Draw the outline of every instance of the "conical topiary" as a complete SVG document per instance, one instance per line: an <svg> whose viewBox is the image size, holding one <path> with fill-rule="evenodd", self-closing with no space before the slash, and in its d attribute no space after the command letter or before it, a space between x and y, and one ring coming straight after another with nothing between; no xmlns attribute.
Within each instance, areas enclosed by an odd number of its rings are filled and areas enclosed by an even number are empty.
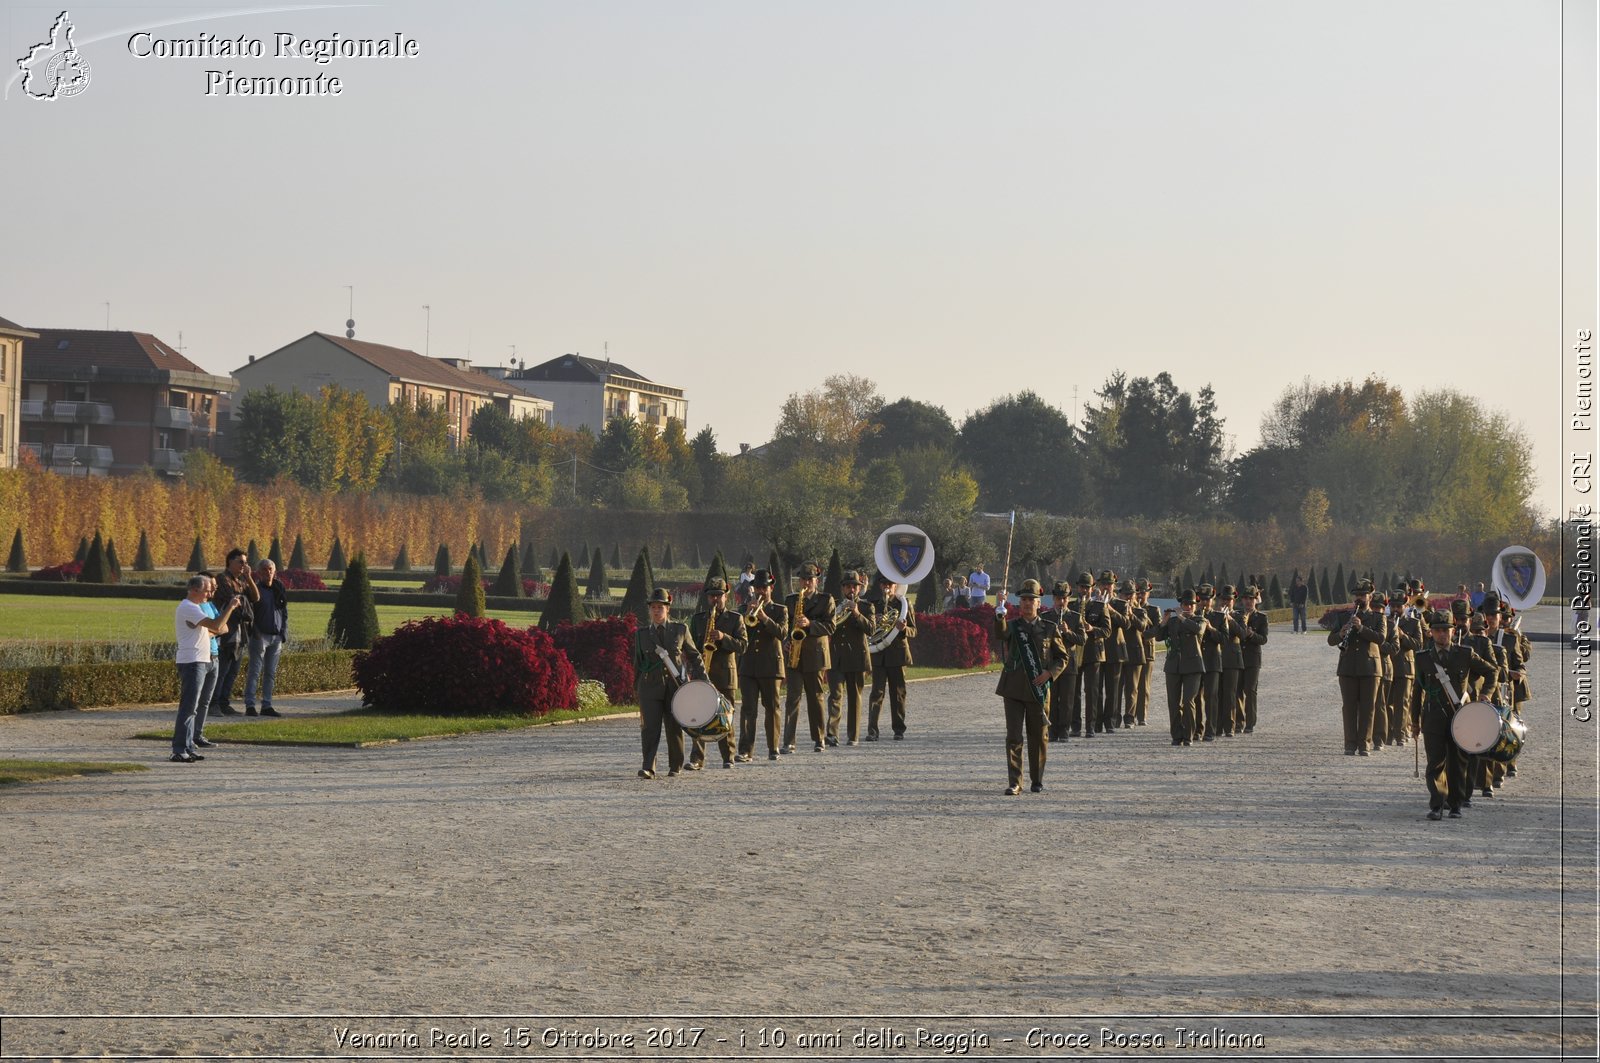
<svg viewBox="0 0 1600 1063"><path fill-rule="evenodd" d="M1230 582L1226 563L1224 562L1219 569L1217 585L1219 588L1224 585Z"/></svg>
<svg viewBox="0 0 1600 1063"><path fill-rule="evenodd" d="M726 582L730 582L725 562L719 550L714 556L710 565L706 570L705 583L709 584L713 578L721 578Z"/></svg>
<svg viewBox="0 0 1600 1063"><path fill-rule="evenodd" d="M519 598L524 596L518 551L514 544L508 548L507 553L492 589L494 596Z"/></svg>
<svg viewBox="0 0 1600 1063"><path fill-rule="evenodd" d="M399 574L408 574L411 570L411 563L409 558L407 542L402 541L398 552L394 560L393 567L393 571Z"/></svg>
<svg viewBox="0 0 1600 1063"><path fill-rule="evenodd" d="M288 568L295 570L307 570L307 564L305 550L302 536L297 533Z"/></svg>
<svg viewBox="0 0 1600 1063"><path fill-rule="evenodd" d="M538 569L537 555L531 537L524 541L520 556L520 566L525 576Z"/></svg>
<svg viewBox="0 0 1600 1063"><path fill-rule="evenodd" d="M253 538L248 541L246 553L247 562L252 570L257 566L261 558L258 546Z"/></svg>
<svg viewBox="0 0 1600 1063"><path fill-rule="evenodd" d="M567 553L562 553L557 563L548 600L539 620L539 627L543 630L553 630L563 622L575 624L584 622L587 618L570 557Z"/></svg>
<svg viewBox="0 0 1600 1063"><path fill-rule="evenodd" d="M134 562L134 570L138 572L151 572L155 569L146 533L142 528Z"/></svg>
<svg viewBox="0 0 1600 1063"><path fill-rule="evenodd" d="M610 566L619 570L621 566L620 549L620 543L614 542L611 555Z"/></svg>
<svg viewBox="0 0 1600 1063"><path fill-rule="evenodd" d="M664 571L670 571L675 568L675 561L672 543L669 541L664 545L663 556L663 565Z"/></svg>
<svg viewBox="0 0 1600 1063"><path fill-rule="evenodd" d="M111 574L107 561L104 542L98 529L87 553L79 580L86 583L111 583Z"/></svg>
<svg viewBox="0 0 1600 1063"><path fill-rule="evenodd" d="M449 549L446 544L441 543L436 554L435 564L434 568L436 577L442 578L447 577L451 574L451 559Z"/></svg>
<svg viewBox="0 0 1600 1063"><path fill-rule="evenodd" d="M549 565L553 570L557 568L559 564L560 555L556 547L552 546L550 554Z"/></svg>
<svg viewBox="0 0 1600 1063"><path fill-rule="evenodd" d="M642 622L648 622L648 601L654 590L654 583L648 560L648 547L643 547L637 556L620 608L624 614L630 613Z"/></svg>
<svg viewBox="0 0 1600 1063"><path fill-rule="evenodd" d="M114 539L108 537L106 544L106 561L112 582L121 582L122 568L115 546Z"/></svg>
<svg viewBox="0 0 1600 1063"><path fill-rule="evenodd" d="M74 556L74 562L81 564L86 562L89 550L89 541L87 536L82 536L76 552Z"/></svg>
<svg viewBox="0 0 1600 1063"><path fill-rule="evenodd" d="M338 535L336 534L327 566L328 572L345 572L347 568L345 553Z"/></svg>
<svg viewBox="0 0 1600 1063"><path fill-rule="evenodd" d="M536 583L544 583L544 578L542 570L533 551L530 549L525 551L522 575L524 579L530 579Z"/></svg>
<svg viewBox="0 0 1600 1063"><path fill-rule="evenodd" d="M370 649L380 632L366 563L363 555L357 554L347 567L328 625L328 635L335 645L345 649Z"/></svg>
<svg viewBox="0 0 1600 1063"><path fill-rule="evenodd" d="M201 538L196 536L187 565L187 570L192 573L204 571L208 568L202 546Z"/></svg>
<svg viewBox="0 0 1600 1063"><path fill-rule="evenodd" d="M941 605L940 594L940 584L936 573L930 572L918 586L913 604L916 612L929 613L938 611Z"/></svg>
<svg viewBox="0 0 1600 1063"><path fill-rule="evenodd" d="M455 613L475 617L483 617L486 611L485 598L482 583L482 571L479 565L474 551L469 551L467 563L464 567L455 605Z"/></svg>
<svg viewBox="0 0 1600 1063"><path fill-rule="evenodd" d="M774 600L783 601L788 595L790 586L788 570L782 564L777 553L774 549L769 555L768 566L774 585L773 590Z"/></svg>
<svg viewBox="0 0 1600 1063"><path fill-rule="evenodd" d="M1275 572L1270 578L1269 584L1266 590L1267 604L1269 609L1281 609L1285 607L1284 599L1280 582Z"/></svg>
<svg viewBox="0 0 1600 1063"><path fill-rule="evenodd" d="M609 591L606 568L602 556L601 550L597 547L594 551L589 570L585 593L587 598L593 600L601 600L609 598Z"/></svg>
<svg viewBox="0 0 1600 1063"><path fill-rule="evenodd" d="M1192 589L1196 586L1192 570L1192 566L1186 566L1183 575L1182 580L1181 589Z"/></svg>
<svg viewBox="0 0 1600 1063"><path fill-rule="evenodd" d="M19 525L16 529L7 562L7 571L13 573L21 573L27 570L22 531Z"/></svg>
<svg viewBox="0 0 1600 1063"><path fill-rule="evenodd" d="M1329 604L1345 604L1348 600L1348 591L1342 563L1339 563L1336 568L1334 577L1329 586Z"/></svg>
<svg viewBox="0 0 1600 1063"><path fill-rule="evenodd" d="M693 566L697 569L706 563L704 562L700 544L696 542L693 549Z"/></svg>
<svg viewBox="0 0 1600 1063"><path fill-rule="evenodd" d="M824 593L831 596L837 601L843 596L843 567L838 550L835 546L831 554L823 587Z"/></svg>
<svg viewBox="0 0 1600 1063"><path fill-rule="evenodd" d="M1323 606L1334 604L1335 600L1331 589L1328 570L1324 566L1319 583L1319 601Z"/></svg>
<svg viewBox="0 0 1600 1063"><path fill-rule="evenodd" d="M281 547L281 543L278 535L274 534L267 555L267 559L272 561L276 569L282 571L285 567Z"/></svg>
<svg viewBox="0 0 1600 1063"><path fill-rule="evenodd" d="M477 545L477 552L480 569L480 571L486 570L489 564L488 560L489 554L487 541L480 539Z"/></svg>

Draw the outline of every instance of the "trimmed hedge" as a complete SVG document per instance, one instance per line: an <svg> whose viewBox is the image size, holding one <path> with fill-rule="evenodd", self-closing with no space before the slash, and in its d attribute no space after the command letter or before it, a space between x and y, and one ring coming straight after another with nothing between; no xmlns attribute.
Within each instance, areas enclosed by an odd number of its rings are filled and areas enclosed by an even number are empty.
<svg viewBox="0 0 1600 1063"><path fill-rule="evenodd" d="M178 700L180 688L177 670L172 661L151 661L0 669L0 714L77 709L111 705L172 703ZM351 667L356 651L328 651L282 655L279 661L274 693L288 695L347 689L353 686ZM233 693L242 699L245 669L241 668Z"/></svg>

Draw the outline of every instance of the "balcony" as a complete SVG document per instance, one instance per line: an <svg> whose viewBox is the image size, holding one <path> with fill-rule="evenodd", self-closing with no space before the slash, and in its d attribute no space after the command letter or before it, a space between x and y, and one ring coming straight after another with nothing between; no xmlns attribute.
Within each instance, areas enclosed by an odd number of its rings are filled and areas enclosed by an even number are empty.
<svg viewBox="0 0 1600 1063"><path fill-rule="evenodd" d="M165 448L156 448L153 453L151 464L153 468L162 473L180 475L184 472L184 457L183 452Z"/></svg>
<svg viewBox="0 0 1600 1063"><path fill-rule="evenodd" d="M21 403L20 415L22 419L37 421L44 420L44 413L45 401L40 399L23 399Z"/></svg>
<svg viewBox="0 0 1600 1063"><path fill-rule="evenodd" d="M51 404L50 420L59 423L71 423L101 425L113 423L114 417L112 406L107 403L59 400Z"/></svg>
<svg viewBox="0 0 1600 1063"><path fill-rule="evenodd" d="M191 411L185 407L167 406L158 406L155 413L154 422L155 427L165 429L189 430L194 426L194 420Z"/></svg>
<svg viewBox="0 0 1600 1063"><path fill-rule="evenodd" d="M113 463L112 449L108 446L85 444L60 443L48 445L48 464L57 472L84 467L91 469L108 469Z"/></svg>
<svg viewBox="0 0 1600 1063"><path fill-rule="evenodd" d="M45 463L46 456L46 452L48 448L47 444L28 442L24 442L20 444L20 450L30 452L41 464Z"/></svg>

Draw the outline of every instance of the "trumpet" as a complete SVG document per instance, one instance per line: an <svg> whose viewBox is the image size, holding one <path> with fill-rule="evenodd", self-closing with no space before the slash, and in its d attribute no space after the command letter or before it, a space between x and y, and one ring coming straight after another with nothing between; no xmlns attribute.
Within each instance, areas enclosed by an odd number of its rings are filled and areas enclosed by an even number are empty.
<svg viewBox="0 0 1600 1063"><path fill-rule="evenodd" d="M752 596L742 615L745 626L754 629L760 622L765 602L761 597Z"/></svg>
<svg viewBox="0 0 1600 1063"><path fill-rule="evenodd" d="M833 619L836 626L842 622L846 616L856 609L859 603L859 597L843 597L836 607Z"/></svg>
<svg viewBox="0 0 1600 1063"><path fill-rule="evenodd" d="M794 669L799 668L803 641L806 637L806 632L798 623L804 612L807 595L807 591L803 588L796 595L795 607L790 619L788 658L787 663L789 668Z"/></svg>

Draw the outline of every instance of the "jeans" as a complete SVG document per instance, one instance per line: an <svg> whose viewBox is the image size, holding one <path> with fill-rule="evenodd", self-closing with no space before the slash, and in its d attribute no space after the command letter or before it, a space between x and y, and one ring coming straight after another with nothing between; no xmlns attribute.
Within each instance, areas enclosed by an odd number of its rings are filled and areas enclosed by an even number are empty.
<svg viewBox="0 0 1600 1063"><path fill-rule="evenodd" d="M242 646L224 641L215 662L217 666L217 675L211 704L219 710L231 707L231 695L240 667L240 653Z"/></svg>
<svg viewBox="0 0 1600 1063"><path fill-rule="evenodd" d="M172 751L175 756L193 751L195 739L203 736L203 728L209 706L209 697L216 674L216 662L195 662L177 665L180 681L180 700L173 734Z"/></svg>
<svg viewBox="0 0 1600 1063"><path fill-rule="evenodd" d="M254 709L256 704L255 693L258 679L260 683L261 705L265 708L271 708L279 654L283 645L283 637L276 635L253 635L250 640L250 655L246 673L244 692L244 701L247 709Z"/></svg>
<svg viewBox="0 0 1600 1063"><path fill-rule="evenodd" d="M1293 611L1292 618L1292 633L1303 633L1307 631L1307 608L1305 604L1296 604L1292 606Z"/></svg>

